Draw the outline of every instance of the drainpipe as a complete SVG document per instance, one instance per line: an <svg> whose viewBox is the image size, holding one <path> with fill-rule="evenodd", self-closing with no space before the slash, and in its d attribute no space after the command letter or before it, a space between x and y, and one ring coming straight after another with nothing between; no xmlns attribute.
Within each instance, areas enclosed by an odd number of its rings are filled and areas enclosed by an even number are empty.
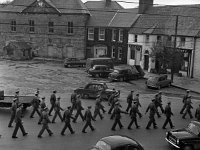
<svg viewBox="0 0 200 150"><path fill-rule="evenodd" d="M195 56L196 42L196 37L194 37L193 50L193 51L192 55L193 53L192 58L192 65L191 68L192 66L191 73L191 78L193 78L194 74L194 62Z"/></svg>

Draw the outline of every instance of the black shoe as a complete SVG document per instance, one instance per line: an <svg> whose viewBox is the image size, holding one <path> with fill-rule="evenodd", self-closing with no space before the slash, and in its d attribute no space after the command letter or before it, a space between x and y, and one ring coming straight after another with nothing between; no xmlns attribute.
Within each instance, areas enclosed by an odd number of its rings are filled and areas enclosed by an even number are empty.
<svg viewBox="0 0 200 150"><path fill-rule="evenodd" d="M30 116L30 118L35 118L32 116Z"/></svg>
<svg viewBox="0 0 200 150"><path fill-rule="evenodd" d="M9 125L8 127L10 128L14 126Z"/></svg>
<svg viewBox="0 0 200 150"><path fill-rule="evenodd" d="M16 136L12 136L12 138L19 138Z"/></svg>
<svg viewBox="0 0 200 150"><path fill-rule="evenodd" d="M52 116L50 113L49 116Z"/></svg>
<svg viewBox="0 0 200 150"><path fill-rule="evenodd" d="M66 134L62 133L60 134L63 136Z"/></svg>
<svg viewBox="0 0 200 150"><path fill-rule="evenodd" d="M50 133L49 136L52 136L53 134L54 133Z"/></svg>
<svg viewBox="0 0 200 150"><path fill-rule="evenodd" d="M91 130L94 131L96 129L94 128Z"/></svg>
<svg viewBox="0 0 200 150"><path fill-rule="evenodd" d="M151 128L147 127L145 128L148 130Z"/></svg>
<svg viewBox="0 0 200 150"><path fill-rule="evenodd" d="M175 126L172 126L171 129L174 129Z"/></svg>
<svg viewBox="0 0 200 150"><path fill-rule="evenodd" d="M72 132L71 133L71 134L75 134L75 131L74 131Z"/></svg>
<svg viewBox="0 0 200 150"><path fill-rule="evenodd" d="M133 130L131 129L133 128L129 127L126 129Z"/></svg>
<svg viewBox="0 0 200 150"><path fill-rule="evenodd" d="M88 133L86 131L82 131L82 133Z"/></svg>
<svg viewBox="0 0 200 150"><path fill-rule="evenodd" d="M78 123L74 120L72 122L74 123Z"/></svg>
<svg viewBox="0 0 200 150"><path fill-rule="evenodd" d="M120 129L121 129L125 127L121 126Z"/></svg>
<svg viewBox="0 0 200 150"><path fill-rule="evenodd" d="M184 117L182 117L182 119L187 119Z"/></svg>
<svg viewBox="0 0 200 150"><path fill-rule="evenodd" d="M157 129L159 127L155 126L154 125L154 129Z"/></svg>
<svg viewBox="0 0 200 150"><path fill-rule="evenodd" d="M42 136L40 135L38 135L38 138L42 138Z"/></svg>
<svg viewBox="0 0 200 150"><path fill-rule="evenodd" d="M113 131L115 131L115 129L110 129Z"/></svg>
<svg viewBox="0 0 200 150"><path fill-rule="evenodd" d="M164 127L162 127L162 129L167 129Z"/></svg>
<svg viewBox="0 0 200 150"><path fill-rule="evenodd" d="M53 123L55 123L55 121L50 122Z"/></svg>
<svg viewBox="0 0 200 150"><path fill-rule="evenodd" d="M28 133L24 133L23 136L29 135L28 134Z"/></svg>
<svg viewBox="0 0 200 150"><path fill-rule="evenodd" d="M139 126L135 127L138 129L141 127Z"/></svg>
<svg viewBox="0 0 200 150"><path fill-rule="evenodd" d="M40 121L39 123L38 121L38 125L41 125Z"/></svg>

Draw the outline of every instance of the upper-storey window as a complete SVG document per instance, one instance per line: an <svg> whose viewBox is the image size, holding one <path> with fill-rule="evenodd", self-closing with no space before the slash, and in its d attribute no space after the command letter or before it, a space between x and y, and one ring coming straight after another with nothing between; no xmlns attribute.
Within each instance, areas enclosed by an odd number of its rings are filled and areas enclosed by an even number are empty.
<svg viewBox="0 0 200 150"><path fill-rule="evenodd" d="M112 31L112 41L117 41L117 31L118 30L114 29Z"/></svg>
<svg viewBox="0 0 200 150"><path fill-rule="evenodd" d="M53 33L54 31L54 22L51 22L51 20L48 24L49 33Z"/></svg>
<svg viewBox="0 0 200 150"><path fill-rule="evenodd" d="M99 28L99 40L105 40L105 29Z"/></svg>
<svg viewBox="0 0 200 150"><path fill-rule="evenodd" d="M34 32L35 30L35 24L34 20L29 20L29 30L30 32Z"/></svg>
<svg viewBox="0 0 200 150"><path fill-rule="evenodd" d="M138 42L138 35L135 35L134 38L134 42Z"/></svg>
<svg viewBox="0 0 200 150"><path fill-rule="evenodd" d="M11 23L11 31L16 31L16 20L12 20Z"/></svg>
<svg viewBox="0 0 200 150"><path fill-rule="evenodd" d="M145 39L146 43L149 43L149 35L146 35L146 41Z"/></svg>
<svg viewBox="0 0 200 150"><path fill-rule="evenodd" d="M69 34L73 34L74 30L73 32L73 22L68 22L68 32Z"/></svg>
<svg viewBox="0 0 200 150"><path fill-rule="evenodd" d="M122 42L123 42L123 30L119 30L119 41Z"/></svg>
<svg viewBox="0 0 200 150"><path fill-rule="evenodd" d="M180 44L180 46L185 46L186 39L184 38L186 37L181 37Z"/></svg>
<svg viewBox="0 0 200 150"><path fill-rule="evenodd" d="M94 40L94 28L88 28L88 40Z"/></svg>

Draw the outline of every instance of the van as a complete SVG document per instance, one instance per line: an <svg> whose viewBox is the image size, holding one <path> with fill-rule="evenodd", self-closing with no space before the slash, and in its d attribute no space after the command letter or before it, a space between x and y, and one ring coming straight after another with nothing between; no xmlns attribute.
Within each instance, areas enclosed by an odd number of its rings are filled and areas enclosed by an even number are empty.
<svg viewBox="0 0 200 150"><path fill-rule="evenodd" d="M86 71L87 71L95 65L106 65L112 69L114 68L114 63L112 58L104 57L100 57L102 58L88 58L86 62Z"/></svg>

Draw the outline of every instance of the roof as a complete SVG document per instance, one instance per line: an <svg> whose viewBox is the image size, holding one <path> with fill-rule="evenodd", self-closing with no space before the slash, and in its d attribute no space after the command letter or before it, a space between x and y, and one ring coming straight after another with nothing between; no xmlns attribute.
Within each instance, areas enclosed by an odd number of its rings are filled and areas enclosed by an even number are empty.
<svg viewBox="0 0 200 150"><path fill-rule="evenodd" d="M145 13L139 16L133 27L130 31L130 33L137 34L145 34L164 35L162 34L169 35L174 35L175 33L176 16L178 15L178 28L177 35L182 36L200 36L199 29L200 31L200 16L199 18L200 10L200 5L178 5L176 6L162 6L149 8Z"/></svg>
<svg viewBox="0 0 200 150"><path fill-rule="evenodd" d="M77 14L89 14L89 12L84 4L81 0L42 0L44 1L54 8L58 10L61 13L66 14L70 13ZM1 11L10 12L21 12L26 8L32 4L38 1L36 0L13 0L13 1L1 7L0 8Z"/></svg>
<svg viewBox="0 0 200 150"><path fill-rule="evenodd" d="M108 144L113 148L123 145L133 144L134 145L138 145L138 143L134 140L130 138L123 136L117 135L113 135L115 136L110 136L102 138L101 141L103 141L107 143Z"/></svg>

